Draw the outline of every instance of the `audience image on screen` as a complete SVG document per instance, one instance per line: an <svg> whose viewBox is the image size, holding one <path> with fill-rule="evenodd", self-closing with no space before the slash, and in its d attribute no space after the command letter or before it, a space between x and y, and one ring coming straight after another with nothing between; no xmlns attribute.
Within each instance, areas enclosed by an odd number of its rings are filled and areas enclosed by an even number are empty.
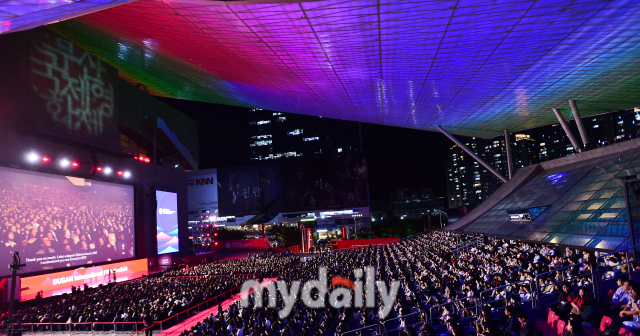
<svg viewBox="0 0 640 336"><path fill-rule="evenodd" d="M131 200L124 197L103 197L93 189L81 188L61 188L51 187L44 183L22 183L5 180L0 180L0 254L3 260L9 260L14 251L19 252L23 262L28 261L25 271L32 271L129 258L134 256L133 245L134 226L133 221L133 205ZM48 264L32 260L35 258L54 257ZM80 258L60 262L56 262L60 255L66 258Z"/></svg>

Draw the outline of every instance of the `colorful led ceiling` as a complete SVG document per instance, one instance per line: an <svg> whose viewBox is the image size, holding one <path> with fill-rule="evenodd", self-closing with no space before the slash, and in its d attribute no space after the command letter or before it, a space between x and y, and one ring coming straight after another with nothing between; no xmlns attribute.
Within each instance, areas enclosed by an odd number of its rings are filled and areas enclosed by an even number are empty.
<svg viewBox="0 0 640 336"><path fill-rule="evenodd" d="M21 31L79 16L125 3L132 0L23 0L19 1L15 0L0 0L0 33Z"/></svg>
<svg viewBox="0 0 640 336"><path fill-rule="evenodd" d="M551 109L556 106L569 118L568 99L576 100L583 116L640 106L640 19L640 1L562 0L516 1L331 0L281 4L275 3L258 4L242 1L166 1L140 0L52 25L51 29L94 53L120 70L121 76L133 83L142 83L155 95L252 107L428 130L439 124L454 134L488 137L499 135L505 128L514 131L557 122Z"/></svg>

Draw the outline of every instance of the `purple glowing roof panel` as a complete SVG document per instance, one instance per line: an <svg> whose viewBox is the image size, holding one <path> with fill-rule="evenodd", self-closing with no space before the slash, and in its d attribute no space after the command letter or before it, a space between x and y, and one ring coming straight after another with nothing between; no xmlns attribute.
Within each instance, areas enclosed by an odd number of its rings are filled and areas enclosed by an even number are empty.
<svg viewBox="0 0 640 336"><path fill-rule="evenodd" d="M583 116L640 106L640 21L635 16L640 10L640 0L511 0L507 1L329 0L289 3L257 3L248 1L169 1L139 0L48 26L53 30L117 67L122 77L133 83L142 83L154 94L173 97L429 130L440 124L454 134L489 137L501 134L504 129L515 131L557 122L551 108L558 108L567 118L571 116L567 100L575 99Z"/></svg>
<svg viewBox="0 0 640 336"><path fill-rule="evenodd" d="M15 0L0 0L0 33L15 32L29 29L79 16L125 3L132 0L23 0L19 1Z"/></svg>

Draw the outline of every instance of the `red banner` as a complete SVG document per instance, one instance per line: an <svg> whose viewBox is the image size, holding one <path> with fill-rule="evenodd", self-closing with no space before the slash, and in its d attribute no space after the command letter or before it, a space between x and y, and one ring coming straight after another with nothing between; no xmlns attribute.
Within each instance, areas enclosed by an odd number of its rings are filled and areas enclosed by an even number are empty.
<svg viewBox="0 0 640 336"><path fill-rule="evenodd" d="M300 253L301 249L301 245L299 243L298 245L294 245L283 248L273 248L273 250L277 252L282 253L286 251L290 251L293 253Z"/></svg>
<svg viewBox="0 0 640 336"><path fill-rule="evenodd" d="M148 274L148 262L146 258L97 266L91 266L79 269L21 278L21 290L20 301L24 301L34 299L39 291L43 291L43 298L66 293L71 293L71 287L82 287L85 283L91 287L95 287L101 284L106 284L113 281L113 275L111 272L111 280L109 271L115 270L117 282L125 281L137 278Z"/></svg>
<svg viewBox="0 0 640 336"><path fill-rule="evenodd" d="M343 240L337 241L337 249L344 249L361 248L370 246L386 245L397 242L401 239L397 238L378 238L376 239L370 239L348 240Z"/></svg>
<svg viewBox="0 0 640 336"><path fill-rule="evenodd" d="M232 249L230 250L239 249L265 249L269 248L268 239L266 238L260 238L258 239L232 240L226 241L220 241L218 245L221 249Z"/></svg>

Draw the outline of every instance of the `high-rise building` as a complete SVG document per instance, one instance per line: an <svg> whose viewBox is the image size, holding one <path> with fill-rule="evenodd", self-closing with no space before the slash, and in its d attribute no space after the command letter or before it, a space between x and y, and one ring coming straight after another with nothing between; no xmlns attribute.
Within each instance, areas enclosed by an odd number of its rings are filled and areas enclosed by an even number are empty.
<svg viewBox="0 0 640 336"><path fill-rule="evenodd" d="M448 185L448 202L450 208L465 205L475 205L480 203L495 191L503 182L498 179L489 171L472 157L465 152L458 146L455 145L450 150L450 155L447 167ZM490 164L503 175L508 175L505 144L504 139L495 139L461 138L464 144L473 151L486 162Z"/></svg>
<svg viewBox="0 0 640 336"><path fill-rule="evenodd" d="M361 153L362 149L359 123L355 122L296 114L269 111L256 108L251 110L249 114L249 134L250 160L265 160L289 157L309 156L317 154L352 153Z"/></svg>
<svg viewBox="0 0 640 336"><path fill-rule="evenodd" d="M453 146L450 150L450 155L446 166L447 176L448 203L450 208L467 205L476 206L489 197L503 182L476 161L458 146ZM576 150L559 124L553 124L521 132L510 134L512 149L513 174L519 169L537 163L575 154ZM601 146L633 138L640 137L640 109L634 109L583 118L583 122L590 142L595 146ZM493 139L484 139L459 137L459 139L485 161L504 176L508 176L508 172L504 137L497 137ZM581 137L574 121L569 119L568 124L575 138L581 143Z"/></svg>

